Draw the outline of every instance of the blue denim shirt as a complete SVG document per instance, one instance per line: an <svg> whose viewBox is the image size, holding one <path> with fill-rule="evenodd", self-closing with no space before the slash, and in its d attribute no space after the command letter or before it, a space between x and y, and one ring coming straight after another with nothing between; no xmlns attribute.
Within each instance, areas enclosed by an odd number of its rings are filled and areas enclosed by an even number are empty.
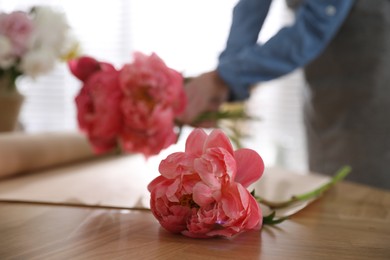
<svg viewBox="0 0 390 260"><path fill-rule="evenodd" d="M295 22L290 26L284 27L264 44L258 43L258 36L270 8L272 0L239 0L233 11L233 19L225 50L220 55L217 69L220 75L230 87L233 100L242 100L249 97L250 87L256 83L277 78L305 65L319 55L339 29L354 4L354 0L305 0L299 7L296 12Z"/></svg>

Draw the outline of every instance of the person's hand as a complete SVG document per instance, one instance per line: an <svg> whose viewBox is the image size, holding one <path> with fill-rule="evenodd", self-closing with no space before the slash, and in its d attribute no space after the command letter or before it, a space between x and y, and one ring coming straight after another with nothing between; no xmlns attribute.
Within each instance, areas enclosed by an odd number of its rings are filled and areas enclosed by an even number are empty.
<svg viewBox="0 0 390 260"><path fill-rule="evenodd" d="M223 103L227 101L229 91L227 86L223 80L220 77L216 71L211 71L202 74L196 77L191 79L185 86L185 90L187 95L188 101L185 111L177 118L181 123L190 125L194 126L207 127L213 127L216 125L216 121L205 121L198 123L194 121L203 113L206 112L214 112L218 111L220 107Z"/></svg>

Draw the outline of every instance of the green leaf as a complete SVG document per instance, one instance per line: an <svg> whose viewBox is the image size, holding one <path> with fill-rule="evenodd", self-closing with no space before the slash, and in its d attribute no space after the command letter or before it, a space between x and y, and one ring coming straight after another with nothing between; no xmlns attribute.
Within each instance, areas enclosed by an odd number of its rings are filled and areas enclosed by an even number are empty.
<svg viewBox="0 0 390 260"><path fill-rule="evenodd" d="M274 210L270 215L267 216L263 216L263 225L275 225L280 223L288 219L288 217L275 218L276 213Z"/></svg>

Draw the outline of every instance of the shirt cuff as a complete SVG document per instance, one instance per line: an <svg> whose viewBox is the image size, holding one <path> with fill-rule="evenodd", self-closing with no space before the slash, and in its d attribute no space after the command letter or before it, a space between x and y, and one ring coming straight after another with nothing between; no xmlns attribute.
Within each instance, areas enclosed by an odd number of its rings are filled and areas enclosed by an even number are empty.
<svg viewBox="0 0 390 260"><path fill-rule="evenodd" d="M226 84L228 86L230 95L229 97L229 101L241 101L249 98L250 95L249 90L249 85L242 82L239 69L241 67L236 65L240 62L238 60L230 58L225 59L220 59L217 67L217 71L219 75Z"/></svg>

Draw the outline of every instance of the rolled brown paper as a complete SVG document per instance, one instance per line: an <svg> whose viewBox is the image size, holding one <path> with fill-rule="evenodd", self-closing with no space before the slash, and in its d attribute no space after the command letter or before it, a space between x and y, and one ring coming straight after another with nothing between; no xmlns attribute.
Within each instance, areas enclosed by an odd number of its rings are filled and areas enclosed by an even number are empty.
<svg viewBox="0 0 390 260"><path fill-rule="evenodd" d="M20 173L24 173L58 165L82 160L94 157L95 155L87 139L82 133L74 132L54 132L34 133L10 132L0 134L0 178Z"/></svg>

